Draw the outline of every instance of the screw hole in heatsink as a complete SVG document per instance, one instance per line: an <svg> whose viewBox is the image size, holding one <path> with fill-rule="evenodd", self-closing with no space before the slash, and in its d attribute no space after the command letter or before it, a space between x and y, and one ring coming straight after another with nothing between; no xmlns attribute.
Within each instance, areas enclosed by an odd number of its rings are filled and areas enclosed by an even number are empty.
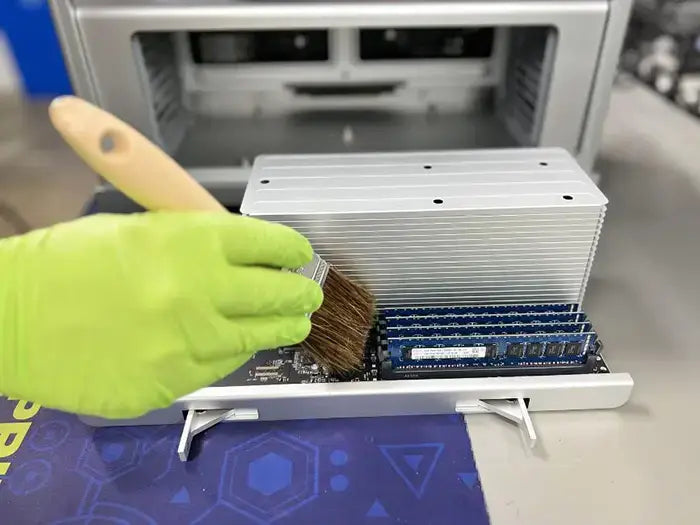
<svg viewBox="0 0 700 525"><path fill-rule="evenodd" d="M565 200L573 200L573 196L569 195L564 195L561 197Z"/></svg>
<svg viewBox="0 0 700 525"><path fill-rule="evenodd" d="M438 204L443 204L443 199L435 199L434 198L433 203Z"/></svg>
<svg viewBox="0 0 700 525"><path fill-rule="evenodd" d="M542 166L548 166L548 163L546 162L539 162L539 165Z"/></svg>
<svg viewBox="0 0 700 525"><path fill-rule="evenodd" d="M424 165L423 168L427 170L428 170L432 169L432 165Z"/></svg>
<svg viewBox="0 0 700 525"><path fill-rule="evenodd" d="M270 181L266 179L264 179L259 182L262 184L269 184Z"/></svg>

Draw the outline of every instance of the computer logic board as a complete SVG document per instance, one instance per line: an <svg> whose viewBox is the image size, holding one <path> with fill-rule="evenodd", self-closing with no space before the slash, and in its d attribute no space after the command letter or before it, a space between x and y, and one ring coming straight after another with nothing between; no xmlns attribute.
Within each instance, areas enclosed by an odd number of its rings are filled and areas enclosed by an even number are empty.
<svg viewBox="0 0 700 525"><path fill-rule="evenodd" d="M375 345L369 344L363 369L349 377L338 377L332 376L315 362L298 347L288 347L257 352L247 363L213 386L264 385L324 383L333 383L349 381L369 381L378 379L378 368L375 353L373 362L370 356L370 347Z"/></svg>
<svg viewBox="0 0 700 525"><path fill-rule="evenodd" d="M380 310L373 330L368 341L363 368L347 376L332 376L296 347L267 350L256 353L248 363L215 386L279 384L290 383L326 383L404 379L591 373L606 373L607 368L600 354L601 343L588 317L576 304L518 304L493 306L388 308Z"/></svg>

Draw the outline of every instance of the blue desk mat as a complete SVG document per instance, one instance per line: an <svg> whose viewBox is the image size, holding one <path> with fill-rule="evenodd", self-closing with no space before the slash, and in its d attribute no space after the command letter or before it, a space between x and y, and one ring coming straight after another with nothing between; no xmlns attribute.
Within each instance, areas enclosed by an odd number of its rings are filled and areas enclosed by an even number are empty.
<svg viewBox="0 0 700 525"><path fill-rule="evenodd" d="M25 435L7 436L20 430L15 409L19 402L0 399L0 474L8 461L12 464L0 478L0 524L122 525L185 524L311 524L315 525L400 523L405 524L489 524L488 516L470 444L462 418L457 415L435 416L231 423L220 424L195 438L189 463L181 463L175 454L181 426L91 428L72 416L43 408L24 423L32 423Z"/></svg>

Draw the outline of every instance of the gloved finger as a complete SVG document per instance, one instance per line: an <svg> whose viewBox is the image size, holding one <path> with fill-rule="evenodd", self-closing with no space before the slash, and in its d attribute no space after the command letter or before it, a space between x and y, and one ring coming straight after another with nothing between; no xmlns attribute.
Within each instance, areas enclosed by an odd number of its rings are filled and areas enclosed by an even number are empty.
<svg viewBox="0 0 700 525"><path fill-rule="evenodd" d="M196 347L196 357L201 361L209 361L225 359L231 359L232 353L252 355L252 353L262 350L295 345L301 342L309 335L311 328L311 322L307 316L299 315L300 316L242 317L233 319L219 318L211 327L217 331L217 345L206 347Z"/></svg>
<svg viewBox="0 0 700 525"><path fill-rule="evenodd" d="M312 280L297 274L275 269L251 266L239 267L229 268L217 273L212 294L215 306L224 316L231 317L267 316L274 315L289 316L312 313L319 308L323 300L322 288Z"/></svg>
<svg viewBox="0 0 700 525"><path fill-rule="evenodd" d="M256 265L280 268L298 268L310 262L312 255L312 249L307 239L296 231L284 225L268 222L248 217L220 213L217 217L219 234L223 243L224 251L228 260L231 264L244 265Z"/></svg>

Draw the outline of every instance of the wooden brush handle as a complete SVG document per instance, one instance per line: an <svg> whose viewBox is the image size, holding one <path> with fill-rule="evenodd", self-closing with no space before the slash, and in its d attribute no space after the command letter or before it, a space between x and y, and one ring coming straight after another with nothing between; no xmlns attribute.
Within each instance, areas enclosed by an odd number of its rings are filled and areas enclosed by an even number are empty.
<svg viewBox="0 0 700 525"><path fill-rule="evenodd" d="M149 210L198 211L227 211L223 206L167 154L136 130L113 115L77 97L66 96L55 99L49 107L49 113L52 124L76 153L97 173L137 203Z"/></svg>

